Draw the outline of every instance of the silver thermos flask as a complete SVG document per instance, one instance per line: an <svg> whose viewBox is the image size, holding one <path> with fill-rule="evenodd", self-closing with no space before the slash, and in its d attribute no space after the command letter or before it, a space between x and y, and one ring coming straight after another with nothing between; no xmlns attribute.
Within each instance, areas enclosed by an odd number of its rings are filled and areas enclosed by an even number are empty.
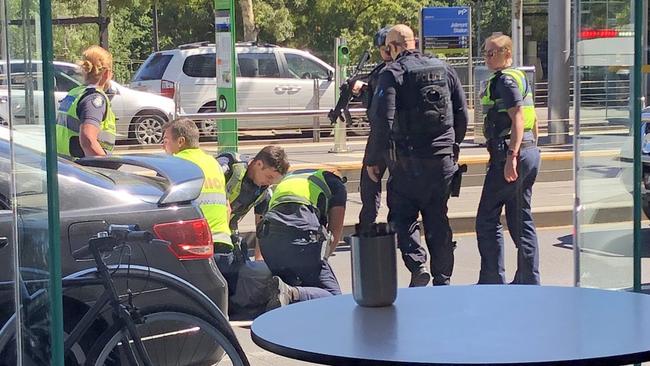
<svg viewBox="0 0 650 366"><path fill-rule="evenodd" d="M389 306L395 301L397 294L396 249L396 235L389 225L384 223L365 226L356 225L355 232L352 236L345 238L351 248L352 286L353 297L359 306L374 307Z"/></svg>

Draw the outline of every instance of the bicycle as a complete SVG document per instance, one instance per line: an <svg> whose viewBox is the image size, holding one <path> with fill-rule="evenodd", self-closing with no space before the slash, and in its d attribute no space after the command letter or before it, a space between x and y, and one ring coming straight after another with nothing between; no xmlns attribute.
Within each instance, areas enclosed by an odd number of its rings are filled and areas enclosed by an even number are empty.
<svg viewBox="0 0 650 366"><path fill-rule="evenodd" d="M125 265L106 266L103 256L119 250L130 249L130 244L141 242L162 245L170 245L165 241L153 239L150 233L138 230L135 225L110 225L107 231L99 233L89 240L88 245L74 252L76 258L91 255L97 267L74 274L63 279L63 289L103 286L103 292L70 332L65 335L64 348L66 364L87 365L140 365L144 366L214 364L222 362L235 365L248 366L248 361L231 327L220 309L203 293L185 280L163 271L148 267ZM128 286L128 279L151 281L184 295L193 304L194 308L172 305L153 306L140 309L133 305L134 294ZM42 348L47 348L48 341L43 339L43 332L32 334L33 329L21 329L29 347L24 364L42 365L50 362ZM0 364L15 357L16 322L15 315L0 329ZM47 311L47 297L44 289L29 295L25 282L20 278L23 313L27 315ZM91 346L83 351L82 357L74 353L73 349L78 349L82 338L96 321L104 318L102 313L110 308L112 321ZM126 300L121 300L114 282L115 278L126 279Z"/></svg>

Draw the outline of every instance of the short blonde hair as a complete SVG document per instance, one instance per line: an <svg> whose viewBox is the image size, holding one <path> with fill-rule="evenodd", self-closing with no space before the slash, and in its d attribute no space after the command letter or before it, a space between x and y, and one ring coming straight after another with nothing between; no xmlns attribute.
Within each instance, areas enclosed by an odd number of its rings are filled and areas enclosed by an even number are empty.
<svg viewBox="0 0 650 366"><path fill-rule="evenodd" d="M512 38L507 35L500 33L493 33L492 35L485 40L485 43L484 48L488 43L492 43L495 44L498 48L502 49L506 49L512 52L513 46Z"/></svg>
<svg viewBox="0 0 650 366"><path fill-rule="evenodd" d="M102 74L107 70L112 70L113 64L113 58L110 52L97 45L93 45L86 49L83 53L82 59L76 63L82 68L86 81L91 83L98 82L100 79Z"/></svg>

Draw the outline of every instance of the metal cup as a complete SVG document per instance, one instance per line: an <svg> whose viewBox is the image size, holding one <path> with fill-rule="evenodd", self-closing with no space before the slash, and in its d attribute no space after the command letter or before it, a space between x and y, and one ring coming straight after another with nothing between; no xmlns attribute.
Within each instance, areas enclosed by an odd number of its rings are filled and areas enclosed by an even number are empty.
<svg viewBox="0 0 650 366"><path fill-rule="evenodd" d="M397 294L396 245L396 236L386 223L369 225L363 228L357 225L355 234L344 239L351 246L352 282L352 291L354 300L361 306L374 307L389 306L395 301Z"/></svg>

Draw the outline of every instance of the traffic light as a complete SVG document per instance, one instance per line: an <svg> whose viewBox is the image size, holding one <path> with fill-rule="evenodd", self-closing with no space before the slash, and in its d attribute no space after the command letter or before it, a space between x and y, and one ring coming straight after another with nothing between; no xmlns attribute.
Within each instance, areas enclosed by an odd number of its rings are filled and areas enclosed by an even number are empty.
<svg viewBox="0 0 650 366"><path fill-rule="evenodd" d="M339 45L337 51L338 64L341 66L345 66L349 64L350 60L350 58L349 53L350 53L349 49L347 45L343 44L344 45Z"/></svg>

